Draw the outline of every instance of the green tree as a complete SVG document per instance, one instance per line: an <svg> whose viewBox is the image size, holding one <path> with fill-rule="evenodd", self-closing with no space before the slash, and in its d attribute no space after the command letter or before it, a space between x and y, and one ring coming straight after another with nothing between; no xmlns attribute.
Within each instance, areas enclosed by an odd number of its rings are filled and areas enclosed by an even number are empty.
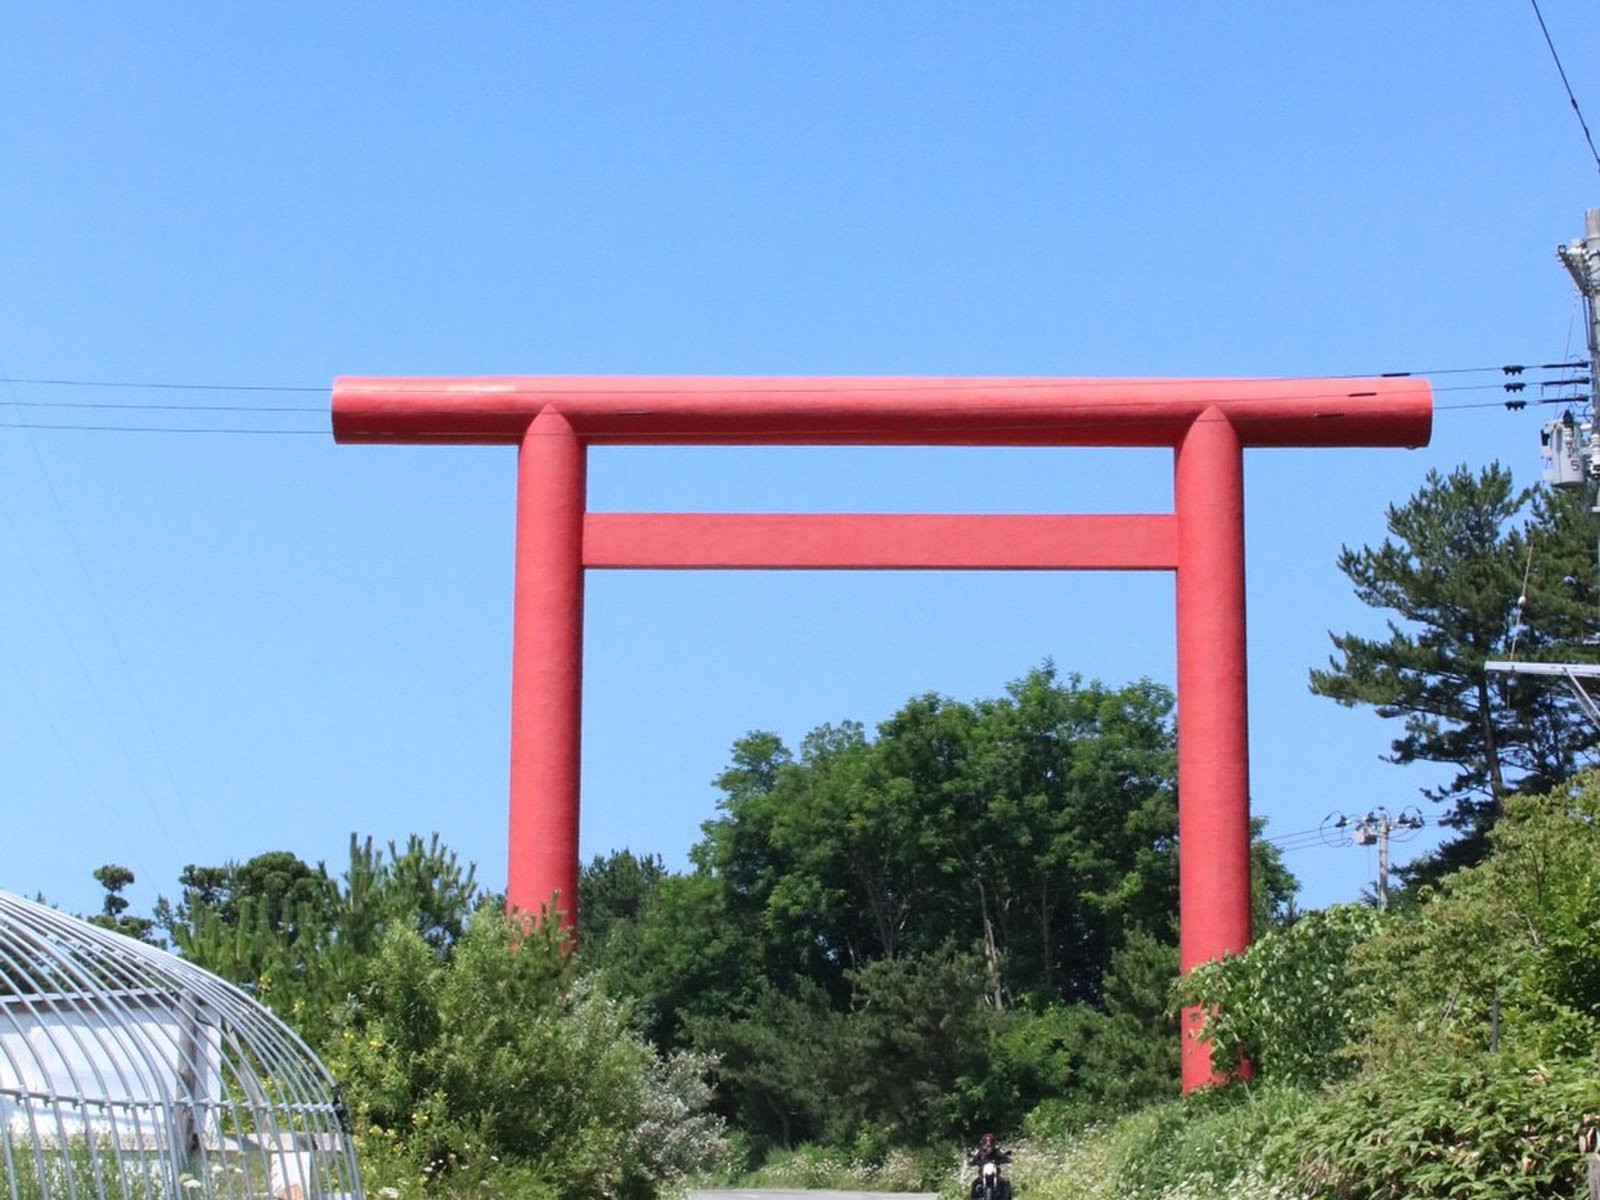
<svg viewBox="0 0 1600 1200"><path fill-rule="evenodd" d="M231 929L260 927L282 942L293 943L304 937L313 938L326 924L336 901L336 887L321 864L313 867L287 851L269 851L243 862L210 867L188 864L178 878L181 889L176 905L163 897L157 902L155 920L181 950L197 932L199 924L210 918Z"/></svg>
<svg viewBox="0 0 1600 1200"><path fill-rule="evenodd" d="M396 928L412 931L437 959L447 958L475 908L487 902L475 883L475 872L434 836L426 841L413 834L403 848L391 841L384 850L352 834L347 870L335 881L321 864L313 867L287 852L268 852L240 864L186 867L180 879L183 889L176 905L162 898L156 916L183 956L246 988L280 1012L314 1045L324 1042L348 997L363 987L385 935Z"/></svg>
<svg viewBox="0 0 1600 1200"><path fill-rule="evenodd" d="M788 994L763 981L752 1001L737 1012L689 1018L689 1031L693 1043L711 1054L724 1110L740 1130L758 1142L791 1148L801 1142L825 1136L832 1126L845 1126L838 1099L843 1083L840 1072L844 1016L831 1006L828 996L814 984L801 979Z"/></svg>
<svg viewBox="0 0 1600 1200"><path fill-rule="evenodd" d="M1149 682L1118 689L1061 678L1047 665L1012 684L1004 698L969 704L929 695L914 698L879 726L874 740L855 722L820 727L807 737L797 760L771 734L752 735L735 747L736 767L721 778L726 796L695 855L724 888L727 909L763 938L769 976L800 974L821 983L840 1004L852 993L845 976L876 961L939 953L947 944L982 949L992 1002L1003 1007L1027 997L1098 1000L1103 974L1125 928L1171 929L1176 899L1176 810L1171 693Z"/></svg>
<svg viewBox="0 0 1600 1200"><path fill-rule="evenodd" d="M484 906L444 957L413 927L399 923L384 931L363 987L343 1007L329 1054L330 1066L347 1087L359 1145L382 1176L428 1179L440 1195L504 1194L511 1189L491 1181L524 1177L534 1183L513 1190L594 1200L644 1200L715 1164L723 1152L721 1122L706 1111L705 1062L690 1055L657 1056L630 1025L625 1009L573 976L573 959L555 930L529 930Z"/></svg>
<svg viewBox="0 0 1600 1200"><path fill-rule="evenodd" d="M1457 872L1423 893L1414 911L1360 951L1359 960L1370 990L1384 998L1369 1032L1373 1056L1396 1060L1419 1048L1442 1047L1448 1054L1487 1050L1491 1046L1519 1047L1534 1055L1586 1055L1600 1042L1600 778L1591 772L1547 796L1514 797L1491 837L1492 854L1480 865Z"/></svg>
<svg viewBox="0 0 1600 1200"><path fill-rule="evenodd" d="M1445 476L1431 471L1422 489L1406 503L1387 509L1388 538L1377 548L1343 549L1338 562L1363 602L1391 614L1382 640L1353 634L1331 635L1336 651L1327 668L1310 672L1311 689L1344 705L1372 705L1382 717L1400 720L1403 732L1391 744L1390 762L1438 762L1456 769L1450 781L1425 793L1450 807L1444 821L1460 833L1439 855L1433 873L1482 859L1488 833L1513 793L1544 791L1571 776L1600 737L1562 689L1540 682L1509 683L1486 674L1484 662L1496 659L1594 660L1596 589L1590 527L1575 493L1515 491L1509 472L1493 464L1476 473L1463 466Z"/></svg>
<svg viewBox="0 0 1600 1200"><path fill-rule="evenodd" d="M1349 1076L1360 1063L1348 1050L1359 1038L1381 999L1353 972L1352 959L1359 946L1375 935L1380 917L1371 907L1351 903L1309 913L1286 928L1267 933L1243 953L1199 966L1183 979L1182 1002L1209 1012L1203 1030L1212 1047L1213 1064L1219 1071L1231 1071L1241 1058L1248 1058L1267 1079L1309 1086Z"/></svg>
<svg viewBox="0 0 1600 1200"><path fill-rule="evenodd" d="M107 864L95 869L93 876L105 890L102 911L88 918L90 923L138 940L150 940L156 923L152 919L128 915L129 902L122 894L125 888L135 882L135 874L127 868L116 864Z"/></svg>
<svg viewBox="0 0 1600 1200"><path fill-rule="evenodd" d="M578 924L581 945L587 958L601 952L612 933L636 928L667 874L663 861L658 855L637 856L626 848L607 856L597 856L580 870Z"/></svg>
<svg viewBox="0 0 1600 1200"><path fill-rule="evenodd" d="M1180 1069L1180 1029L1173 997L1178 978L1179 959L1175 945L1135 929L1116 952L1104 982L1104 1010L1084 1009L1088 1022L1076 1056L1076 1110L1098 1120L1108 1112L1120 1112L1177 1095Z"/></svg>
<svg viewBox="0 0 1600 1200"><path fill-rule="evenodd" d="M656 1045L664 1050L686 1047L692 1039L688 1027L692 1022L739 1013L757 997L765 980L793 975L774 976L765 969L765 947L745 916L730 910L724 884L708 871L701 869L664 878L635 924L617 924L597 948L580 939L578 954L583 967L597 975L608 993L630 1001L640 1025Z"/></svg>

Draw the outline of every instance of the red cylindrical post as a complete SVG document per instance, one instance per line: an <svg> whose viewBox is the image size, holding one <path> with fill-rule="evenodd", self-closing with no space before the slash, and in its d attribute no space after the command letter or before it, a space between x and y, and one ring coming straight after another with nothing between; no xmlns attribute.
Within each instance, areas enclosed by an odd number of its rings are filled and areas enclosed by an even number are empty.
<svg viewBox="0 0 1600 1200"><path fill-rule="evenodd" d="M1226 415L1214 407L1195 420L1176 450L1174 506L1179 532L1176 588L1179 828L1180 968L1184 971L1228 953L1244 951L1250 940L1251 913L1243 496L1243 465L1240 439ZM1184 1014L1183 1083L1185 1092L1215 1081L1207 1045L1191 1036L1200 1016L1192 1009Z"/></svg>
<svg viewBox="0 0 1600 1200"><path fill-rule="evenodd" d="M513 648L508 885L507 909L537 916L542 910L559 911L563 925L575 927L577 905L583 603L582 535L586 498L586 448L561 413L547 407L528 426L519 450Z"/></svg>

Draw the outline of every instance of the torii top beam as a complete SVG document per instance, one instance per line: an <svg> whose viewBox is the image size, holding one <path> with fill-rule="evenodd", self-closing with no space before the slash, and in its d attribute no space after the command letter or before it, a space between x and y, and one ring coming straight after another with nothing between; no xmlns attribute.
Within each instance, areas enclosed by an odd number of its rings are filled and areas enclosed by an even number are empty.
<svg viewBox="0 0 1600 1200"><path fill-rule="evenodd" d="M1426 444L1431 432L1432 398L1426 381L1407 377L1328 379L1193 379L576 377L509 376L470 378L340 378L333 387L333 428L337 441L367 443L520 444L533 418L548 408L560 413L580 440L591 445L640 444L750 445L1177 446L1199 414L1214 408L1229 420L1244 447L1414 447Z"/></svg>

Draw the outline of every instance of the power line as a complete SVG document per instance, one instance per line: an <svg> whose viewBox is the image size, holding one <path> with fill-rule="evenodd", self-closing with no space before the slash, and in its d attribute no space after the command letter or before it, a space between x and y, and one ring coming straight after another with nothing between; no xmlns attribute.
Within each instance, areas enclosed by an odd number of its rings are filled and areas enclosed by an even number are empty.
<svg viewBox="0 0 1600 1200"><path fill-rule="evenodd" d="M109 432L118 433L250 436L308 436L329 437L327 428L317 430L209 427L178 427L72 424L18 422L0 422L0 428L51 431Z"/></svg>
<svg viewBox="0 0 1600 1200"><path fill-rule="evenodd" d="M1570 103L1579 123L1597 168L1600 169L1600 155L1567 76L1556 48L1541 11L1537 0L1530 0L1534 12L1561 79Z"/></svg>
<svg viewBox="0 0 1600 1200"><path fill-rule="evenodd" d="M255 392L317 394L331 392L330 385L205 382L154 380L144 381L71 377L0 376L0 384L79 388L97 388L131 390L161 390L203 392ZM1572 362L1544 363L1508 363L1484 365L1336 373L1319 377L1329 379L1398 378L1422 376L1498 373L1517 376L1527 371L1574 369L1588 364ZM1129 379L1073 379L1077 385L1121 386ZM1012 386L1056 386L1060 380L1042 379L1034 381L1012 381ZM1187 379L1137 379L1142 385L1183 384ZM1235 377L1243 381L1272 379L1267 377ZM557 375L550 378L582 379L586 377ZM423 381L418 390L431 390L431 385ZM872 377L866 376L861 381L870 382Z"/></svg>
<svg viewBox="0 0 1600 1200"><path fill-rule="evenodd" d="M22 400L0 400L0 408L37 408L87 410L260 413L320 414L328 411L326 406L197 405L183 404L127 403Z"/></svg>
<svg viewBox="0 0 1600 1200"><path fill-rule="evenodd" d="M1519 410L1531 404L1569 403L1573 397L1522 399L1522 392L1533 383L1520 378L1528 371L1571 371L1586 367L1585 363L1564 361L1529 364L1518 363L1326 376L1329 381L1428 376L1457 376L1495 373L1503 378L1498 383L1456 384L1433 388L1434 393L1502 391L1513 399L1435 405L1435 412L1496 408ZM329 410L322 406L65 401L0 399L0 408L114 412L262 415L324 415ZM14 386L219 393L327 393L330 388L268 383L211 383L159 380L144 381L66 377L2 376L0 383ZM45 431L244 436L326 436L328 429L277 429L262 427L195 427L53 422L0 421L0 429L25 429ZM1076 387L1181 386L1190 381L1181 379L1073 379ZM1020 392L1060 386L1062 380L1014 380L987 384L992 390ZM861 384L890 394L901 387L927 388L926 381L872 380L869 376ZM1014 429L1042 428L1052 424L1041 410L1038 420L1030 420L1026 405L1016 408ZM660 387L639 395L677 396L694 394L695 387ZM1539 388L1585 384L1587 379L1537 380ZM797 378L792 392L807 393L830 384L811 385ZM1328 400L1346 399L1363 394L1329 390ZM1239 382L1270 383L1274 377L1260 377ZM1265 395L1245 399L1269 403L1276 397ZM415 390L428 390L430 385L419 382ZM964 386L966 381L951 381L951 387Z"/></svg>
<svg viewBox="0 0 1600 1200"><path fill-rule="evenodd" d="M0 377L0 383L59 387L208 392L253 392L314 394L327 392L331 389L326 385L314 386L300 385L208 383L157 381L99 380L76 378L26 377Z"/></svg>
<svg viewBox="0 0 1600 1200"><path fill-rule="evenodd" d="M195 829L198 825L179 787L134 675L130 668L91 571L43 457L32 439L26 439L67 544L70 548L94 609L106 634L127 687L133 698L186 828ZM110 710L76 641L68 630L62 609L19 532L17 543L52 616L83 674L117 745L121 748L133 779L154 814L156 824L174 852L178 848L160 815L159 807L140 770L115 724L110 719ZM0 512L10 524L10 512L5 504L0 503Z"/></svg>

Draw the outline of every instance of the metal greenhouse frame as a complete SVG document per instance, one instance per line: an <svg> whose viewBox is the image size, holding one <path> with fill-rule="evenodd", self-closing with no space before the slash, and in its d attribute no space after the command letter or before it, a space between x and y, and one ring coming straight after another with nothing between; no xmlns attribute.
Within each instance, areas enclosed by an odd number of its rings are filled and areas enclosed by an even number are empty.
<svg viewBox="0 0 1600 1200"><path fill-rule="evenodd" d="M342 1098L324 1066L289 1027L241 990L166 952L0 890L0 1175L14 1200L363 1200L357 1163Z"/></svg>

